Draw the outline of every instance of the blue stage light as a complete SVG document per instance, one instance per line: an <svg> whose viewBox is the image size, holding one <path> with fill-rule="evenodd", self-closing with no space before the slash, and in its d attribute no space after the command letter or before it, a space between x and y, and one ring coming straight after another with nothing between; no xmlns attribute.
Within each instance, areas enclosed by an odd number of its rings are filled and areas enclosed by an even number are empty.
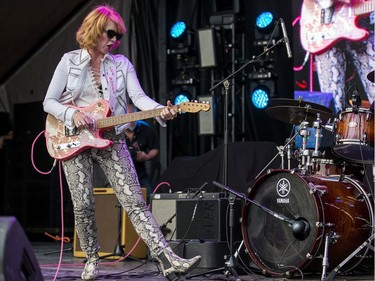
<svg viewBox="0 0 375 281"><path fill-rule="evenodd" d="M269 98L269 94L270 90L265 86L262 85L260 86L255 87L251 94L251 98L253 105L257 108L261 109L265 108L268 104Z"/></svg>
<svg viewBox="0 0 375 281"><path fill-rule="evenodd" d="M179 92L176 96L174 100L174 104L177 105L184 102L188 102L189 100L189 98L190 94L186 91L183 91Z"/></svg>
<svg viewBox="0 0 375 281"><path fill-rule="evenodd" d="M273 14L272 13L267 11L268 12L262 12L256 19L256 25L258 29L263 30L264 30L271 26L274 20Z"/></svg>
<svg viewBox="0 0 375 281"><path fill-rule="evenodd" d="M175 39L179 39L179 38L183 37L183 36L186 32L186 24L184 22L180 21L177 21L172 27L170 31L170 36Z"/></svg>

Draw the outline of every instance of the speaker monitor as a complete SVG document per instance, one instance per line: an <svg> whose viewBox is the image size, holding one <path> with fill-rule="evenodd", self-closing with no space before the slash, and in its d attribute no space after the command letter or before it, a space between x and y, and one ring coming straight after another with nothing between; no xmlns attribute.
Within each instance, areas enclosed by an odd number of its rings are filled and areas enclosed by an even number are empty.
<svg viewBox="0 0 375 281"><path fill-rule="evenodd" d="M125 254L128 254L134 246L138 239L138 236L133 226L124 209L121 208L119 204L116 196L112 188L94 188L96 215L98 234L98 240L100 247L99 256L107 256L110 258L118 258L118 255L110 256L115 253L118 245L118 239L120 234L121 247L123 245ZM137 258L145 258L147 255L147 248L145 243L141 239L137 245L131 253L130 256ZM75 230L74 232L74 247L73 252L75 257L85 257L85 254L82 250ZM142 188L143 197L146 199L147 193L146 188Z"/></svg>
<svg viewBox="0 0 375 281"><path fill-rule="evenodd" d="M40 281L44 279L37 261L30 244L23 230L15 217L0 217L0 281Z"/></svg>
<svg viewBox="0 0 375 281"><path fill-rule="evenodd" d="M211 109L210 110L205 112L203 111L199 112L198 116L199 118L199 135L214 135L216 134L215 115L215 100L213 96L200 96L199 99L200 102L207 102L211 105Z"/></svg>
<svg viewBox="0 0 375 281"><path fill-rule="evenodd" d="M215 36L215 32L214 28L203 28L201 29L197 29L198 35L199 52L200 56L199 55L200 61L200 67L217 67L216 56Z"/></svg>

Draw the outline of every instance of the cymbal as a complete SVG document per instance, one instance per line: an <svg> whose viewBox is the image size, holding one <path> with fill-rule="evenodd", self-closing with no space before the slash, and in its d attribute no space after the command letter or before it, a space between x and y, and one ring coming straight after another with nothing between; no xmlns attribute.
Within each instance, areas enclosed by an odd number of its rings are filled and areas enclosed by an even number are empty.
<svg viewBox="0 0 375 281"><path fill-rule="evenodd" d="M317 114L320 113L320 118L325 124L330 118L333 122L334 116L332 113L325 111L307 107L289 106L274 106L266 109L266 113L270 116L278 120L288 123L296 125L300 124L303 121L312 122L317 119Z"/></svg>
<svg viewBox="0 0 375 281"><path fill-rule="evenodd" d="M268 107L280 106L284 106L299 107L303 108L307 107L307 106L311 108L329 113L332 113L332 110L322 105L302 100L289 99L285 98L273 98L275 99L270 99L268 102Z"/></svg>
<svg viewBox="0 0 375 281"><path fill-rule="evenodd" d="M375 79L375 71L374 70L372 71L369 73L368 72L367 78L370 82L374 83Z"/></svg>

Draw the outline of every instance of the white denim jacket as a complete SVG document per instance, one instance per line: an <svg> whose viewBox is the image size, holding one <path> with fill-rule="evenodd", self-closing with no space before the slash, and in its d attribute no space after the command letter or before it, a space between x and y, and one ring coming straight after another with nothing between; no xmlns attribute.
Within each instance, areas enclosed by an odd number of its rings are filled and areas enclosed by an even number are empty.
<svg viewBox="0 0 375 281"><path fill-rule="evenodd" d="M91 58L87 50L80 49L64 54L56 68L45 97L43 104L45 111L63 122L71 130L74 126L72 118L75 110L67 105L74 105L80 107L84 107L89 105L87 100L80 99L80 95L84 86L88 73L89 63ZM123 55L106 54L101 63L101 80L104 99L108 100L109 102L112 115L118 115L125 114L127 111L126 93L134 103L140 110L147 110L165 107L156 102L145 94L140 84L133 66L129 60ZM117 135L125 129L125 125L115 126ZM156 118L163 127L165 124L160 118ZM93 104L96 100L91 101Z"/></svg>

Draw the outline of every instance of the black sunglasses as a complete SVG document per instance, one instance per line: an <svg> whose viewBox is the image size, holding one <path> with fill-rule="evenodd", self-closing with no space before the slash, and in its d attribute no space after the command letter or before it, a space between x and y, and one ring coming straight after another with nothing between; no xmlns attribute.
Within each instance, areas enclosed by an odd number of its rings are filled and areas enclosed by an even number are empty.
<svg viewBox="0 0 375 281"><path fill-rule="evenodd" d="M109 39L113 39L111 38L116 37L116 40L120 40L122 38L123 34L118 33L113 30L108 29L110 30L105 30Z"/></svg>

